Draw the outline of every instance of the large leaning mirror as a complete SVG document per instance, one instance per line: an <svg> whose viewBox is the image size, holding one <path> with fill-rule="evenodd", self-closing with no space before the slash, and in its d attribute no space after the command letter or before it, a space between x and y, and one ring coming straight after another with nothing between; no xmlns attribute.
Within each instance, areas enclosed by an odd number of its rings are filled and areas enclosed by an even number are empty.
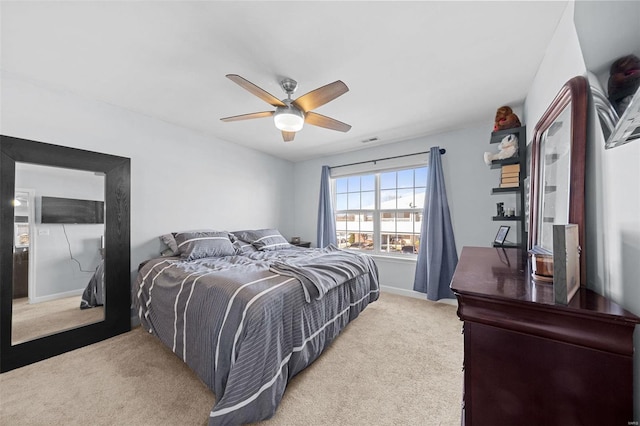
<svg viewBox="0 0 640 426"><path fill-rule="evenodd" d="M13 274L12 331L12 345L83 325L104 320L104 212L105 178L104 173L16 162L14 212L15 222Z"/></svg>
<svg viewBox="0 0 640 426"><path fill-rule="evenodd" d="M587 81L584 77L578 76L568 81L561 89L536 125L533 135L530 196L529 249L536 247L553 251L553 224L577 224L581 249L580 264L580 282L584 285L586 281L585 246L585 159L587 128Z"/></svg>
<svg viewBox="0 0 640 426"><path fill-rule="evenodd" d="M130 258L129 235L130 159L116 156L10 137L2 136L0 142L0 199L2 204L0 222L0 372L6 371L114 336L130 329Z"/></svg>

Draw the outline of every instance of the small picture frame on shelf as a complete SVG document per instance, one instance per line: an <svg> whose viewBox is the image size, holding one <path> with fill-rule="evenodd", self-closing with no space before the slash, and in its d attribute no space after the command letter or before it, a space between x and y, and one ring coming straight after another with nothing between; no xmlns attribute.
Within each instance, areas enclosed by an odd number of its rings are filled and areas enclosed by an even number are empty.
<svg viewBox="0 0 640 426"><path fill-rule="evenodd" d="M494 240L494 244L502 246L504 243L506 239L506 237L510 229L510 226L500 226Z"/></svg>

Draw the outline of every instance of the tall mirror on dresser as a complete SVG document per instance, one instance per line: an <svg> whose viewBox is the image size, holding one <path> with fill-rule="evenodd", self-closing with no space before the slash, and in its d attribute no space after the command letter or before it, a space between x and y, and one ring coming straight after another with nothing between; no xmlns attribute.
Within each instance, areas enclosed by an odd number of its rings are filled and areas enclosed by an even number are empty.
<svg viewBox="0 0 640 426"><path fill-rule="evenodd" d="M587 79L579 75L565 83L536 126L533 134L530 195L529 250L535 246L553 251L553 224L578 224L579 241L582 251L580 257L580 283L586 283L585 243L585 168L587 117Z"/></svg>
<svg viewBox="0 0 640 426"><path fill-rule="evenodd" d="M2 204L0 223L0 373L102 340L130 330L130 162L127 158L11 137L2 136L0 142L0 200Z"/></svg>

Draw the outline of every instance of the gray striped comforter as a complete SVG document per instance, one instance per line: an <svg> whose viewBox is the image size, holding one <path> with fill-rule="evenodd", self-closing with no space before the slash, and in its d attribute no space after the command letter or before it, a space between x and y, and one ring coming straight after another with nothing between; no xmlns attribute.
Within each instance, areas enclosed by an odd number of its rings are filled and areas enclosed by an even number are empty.
<svg viewBox="0 0 640 426"><path fill-rule="evenodd" d="M275 261L271 266L272 272L297 278L301 283L305 294L305 298L308 303L314 299L321 299L327 292L349 280L366 273L375 267L372 258L368 256L363 256L356 253L343 251L331 245L325 249L322 256L310 257L301 257L297 259L290 259Z"/></svg>
<svg viewBox="0 0 640 426"><path fill-rule="evenodd" d="M379 292L377 268L370 258L333 249L292 249L252 253L245 255L183 261L178 258L153 259L141 268L134 286L134 301L143 327L154 334L177 355L188 364L216 395L216 403L210 414L209 425L236 425L266 419L273 415L291 378L315 360L349 322L357 317L369 303L377 300ZM296 277L270 271L274 265L301 265L326 267L328 258L332 264L353 264L355 257L365 259L368 266L352 276L344 275L345 282L320 289L324 296L306 301L302 284Z"/></svg>

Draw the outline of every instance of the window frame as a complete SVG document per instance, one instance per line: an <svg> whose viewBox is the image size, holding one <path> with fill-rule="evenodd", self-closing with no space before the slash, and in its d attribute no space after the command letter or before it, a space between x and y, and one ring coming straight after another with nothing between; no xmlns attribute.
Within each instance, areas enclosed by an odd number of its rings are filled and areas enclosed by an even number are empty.
<svg viewBox="0 0 640 426"><path fill-rule="evenodd" d="M409 164L392 168L371 170L362 170L353 173L341 175L337 177L331 177L331 189L332 201L334 204L334 219L336 222L336 239L339 232L345 232L349 236L349 230L337 227L340 222L336 219L339 214L352 214L359 215L361 218L370 213L373 217L373 231L364 231L372 234L373 246L372 250L358 249L346 249L356 252L366 253L375 256L393 257L398 259L413 260L417 259L418 253L406 253L395 251L387 251L382 249L382 240L383 236L382 227L382 214L388 212L396 215L395 219L396 229L395 235L404 235L397 232L397 213L420 214L420 224L419 229L415 229L415 217L411 219L414 224L414 232L410 232L413 238L420 238L421 222L423 219L424 205L412 208L405 208L385 209L381 209L381 175L385 173L396 172L407 170L414 170L414 182L411 188L414 192L415 197L415 188L422 188L422 186L417 186L415 179L415 170L425 168L428 170L429 165L422 163L418 164ZM360 177L374 174L374 209L355 209L337 210L337 203L338 195L337 190L337 183L338 179L346 179L357 176ZM398 188L396 181L395 190L406 188ZM347 187L346 195L350 193ZM359 194L363 192L361 187ZM424 186L426 188L427 180ZM339 239L337 244L340 245Z"/></svg>

